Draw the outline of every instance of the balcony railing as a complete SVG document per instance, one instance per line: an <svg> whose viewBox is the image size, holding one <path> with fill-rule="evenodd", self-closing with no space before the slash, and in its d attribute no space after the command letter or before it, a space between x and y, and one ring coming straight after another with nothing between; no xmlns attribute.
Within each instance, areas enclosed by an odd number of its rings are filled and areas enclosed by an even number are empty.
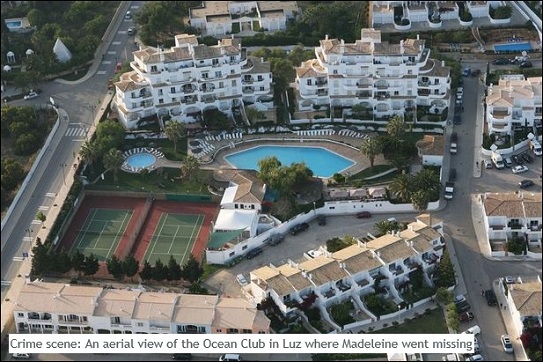
<svg viewBox="0 0 543 362"><path fill-rule="evenodd" d="M506 227L502 225L489 225L489 228L493 230L502 230Z"/></svg>

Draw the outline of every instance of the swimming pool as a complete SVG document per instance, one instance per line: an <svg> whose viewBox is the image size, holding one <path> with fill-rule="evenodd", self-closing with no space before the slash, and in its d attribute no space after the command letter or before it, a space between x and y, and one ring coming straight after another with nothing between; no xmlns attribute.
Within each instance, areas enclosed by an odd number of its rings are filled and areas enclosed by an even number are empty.
<svg viewBox="0 0 543 362"><path fill-rule="evenodd" d="M305 162L308 168L312 170L315 176L326 178L332 177L336 173L340 172L355 164L355 162L340 155L324 148L317 147L284 146L274 145L267 146L259 146L225 156L225 160L236 168L259 170L258 161L266 157L275 156L282 164L288 166L294 163Z"/></svg>
<svg viewBox="0 0 543 362"><path fill-rule="evenodd" d="M5 20L6 25L8 28L9 29L18 29L22 28L22 20Z"/></svg>
<svg viewBox="0 0 543 362"><path fill-rule="evenodd" d="M150 166L156 162L156 157L153 155L149 153L139 153L130 156L126 159L126 163L130 166L134 168L145 168Z"/></svg>
<svg viewBox="0 0 543 362"><path fill-rule="evenodd" d="M523 42L525 43L513 43L494 45L494 48L495 52L505 52L524 51L528 51L532 50L531 44L527 42Z"/></svg>

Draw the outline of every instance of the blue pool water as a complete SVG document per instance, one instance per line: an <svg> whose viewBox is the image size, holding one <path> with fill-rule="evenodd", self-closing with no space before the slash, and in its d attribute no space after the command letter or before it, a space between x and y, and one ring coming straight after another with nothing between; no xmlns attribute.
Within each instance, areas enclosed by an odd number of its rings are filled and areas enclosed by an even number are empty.
<svg viewBox="0 0 543 362"><path fill-rule="evenodd" d="M326 149L317 147L268 146L258 146L250 149L225 156L225 160L237 168L259 170L258 161L266 157L275 156L282 164L288 166L294 163L305 162L308 168L312 170L315 176L327 178L353 165L355 162Z"/></svg>
<svg viewBox="0 0 543 362"><path fill-rule="evenodd" d="M527 43L514 43L506 44L494 45L494 48L495 52L504 52L523 51L527 51L532 50L530 43L525 42Z"/></svg>
<svg viewBox="0 0 543 362"><path fill-rule="evenodd" d="M147 153L138 153L140 154L130 155L126 161L131 167L140 168L144 168L150 166L156 162L156 158L154 155Z"/></svg>
<svg viewBox="0 0 543 362"><path fill-rule="evenodd" d="M20 20L6 20L5 22L7 27L10 29L14 29L21 28L22 26L22 21Z"/></svg>

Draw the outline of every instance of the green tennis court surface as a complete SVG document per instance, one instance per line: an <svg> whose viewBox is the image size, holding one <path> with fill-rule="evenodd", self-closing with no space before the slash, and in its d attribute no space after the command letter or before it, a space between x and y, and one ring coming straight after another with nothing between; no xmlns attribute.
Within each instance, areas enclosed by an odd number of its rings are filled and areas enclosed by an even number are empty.
<svg viewBox="0 0 543 362"><path fill-rule="evenodd" d="M157 225L145 254L144 260L148 260L152 266L158 258L165 264L167 264L171 254L181 266L188 260L194 244L197 238L204 219L205 215L176 214L170 213L163 213Z"/></svg>
<svg viewBox="0 0 543 362"><path fill-rule="evenodd" d="M122 237L125 235L127 226L133 214L133 210L117 209L110 209L92 208L82 228L79 232L73 245L72 251L78 250L85 255L92 253L100 260L106 260L113 255Z"/></svg>

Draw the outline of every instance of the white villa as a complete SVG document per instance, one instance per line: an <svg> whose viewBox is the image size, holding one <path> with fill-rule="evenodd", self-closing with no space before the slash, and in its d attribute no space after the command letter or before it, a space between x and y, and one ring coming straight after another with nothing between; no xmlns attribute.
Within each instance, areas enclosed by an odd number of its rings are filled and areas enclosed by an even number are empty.
<svg viewBox="0 0 543 362"><path fill-rule="evenodd" d="M511 315L516 334L514 337L520 337L525 330L531 328L540 328L543 326L542 313L542 285L541 276L533 278L521 278L514 284L507 284L508 293L506 293L506 299L507 309ZM505 286L500 283L501 288L505 293Z"/></svg>
<svg viewBox="0 0 543 362"><path fill-rule="evenodd" d="M415 39L402 40L398 45L381 41L381 31L372 29L361 29L361 39L353 43L346 43L342 40L326 38L320 41L320 46L315 48L315 58L304 62L296 68L295 93L299 111L310 111L321 106L348 108L357 105L367 110L369 120L408 113L416 118L416 106L428 106L433 115L440 113L449 106L450 92L450 68L445 66L443 62L430 59L430 50L425 47L425 40Z"/></svg>
<svg viewBox="0 0 543 362"><path fill-rule="evenodd" d="M189 13L190 25L195 28L200 29L203 35L218 36L225 35L242 31L262 31L260 30L272 31L285 30L287 25L287 21L295 18L299 11L296 1L203 1L200 7L191 8Z"/></svg>
<svg viewBox="0 0 543 362"><path fill-rule="evenodd" d="M511 135L515 127L531 126L541 126L542 122L542 77L532 77L525 79L523 75L502 75L497 85L491 84L488 88L485 100L486 104L486 111L485 115L488 128L488 134L495 134L499 136Z"/></svg>
<svg viewBox="0 0 543 362"><path fill-rule="evenodd" d="M321 255L298 263L291 260L281 266L269 265L250 271L250 289L256 303L268 298L272 298L284 315L289 315L297 309L293 303L301 303L312 294L316 295L315 305L319 308L324 318L330 320L327 308L336 303L350 299L373 320L378 319L364 306L363 297L368 294L374 293L375 281L379 280L385 291L385 297L392 299L397 303L403 302L399 292L409 280L410 272L422 266L425 282L431 285L430 276L443 252L442 222L438 221L433 225L428 215L420 215L416 221L409 224L407 229L398 233L385 235L365 243L361 242L333 253L328 252L321 246Z"/></svg>
<svg viewBox="0 0 543 362"><path fill-rule="evenodd" d="M37 281L25 283L15 302L14 311L14 319L17 333L134 334L168 334L249 333L261 334L270 332L270 321L263 312L258 310L242 298L222 298L215 295L203 295L154 292L147 292L139 290L113 289L104 289L100 287L77 286Z"/></svg>
<svg viewBox="0 0 543 362"><path fill-rule="evenodd" d="M499 256L503 254L502 248L495 248L494 245L503 245L514 236L526 237L528 244L528 248L532 247L541 248L542 229L543 225L542 218L542 206L541 208L542 197L541 193L520 192L516 193L486 193L481 196L482 205L484 210L484 224L487 240L490 245L493 254L500 253ZM537 254L541 260L541 253ZM529 251L530 255L534 254Z"/></svg>
<svg viewBox="0 0 543 362"><path fill-rule="evenodd" d="M115 83L116 94L113 100L122 123L129 129L137 127L138 121L145 117L156 116L160 118L169 117L174 121L193 122L199 120L202 111L209 109L217 109L232 116L232 107L242 106L242 101L256 104L265 109L273 107L273 92L271 87L272 75L270 71L270 65L254 57L247 57L239 39L227 39L219 40L216 46L199 45L195 35L182 34L175 36L175 46L168 50L149 47L133 52L134 60L130 63L132 71L122 74L119 82Z"/></svg>

